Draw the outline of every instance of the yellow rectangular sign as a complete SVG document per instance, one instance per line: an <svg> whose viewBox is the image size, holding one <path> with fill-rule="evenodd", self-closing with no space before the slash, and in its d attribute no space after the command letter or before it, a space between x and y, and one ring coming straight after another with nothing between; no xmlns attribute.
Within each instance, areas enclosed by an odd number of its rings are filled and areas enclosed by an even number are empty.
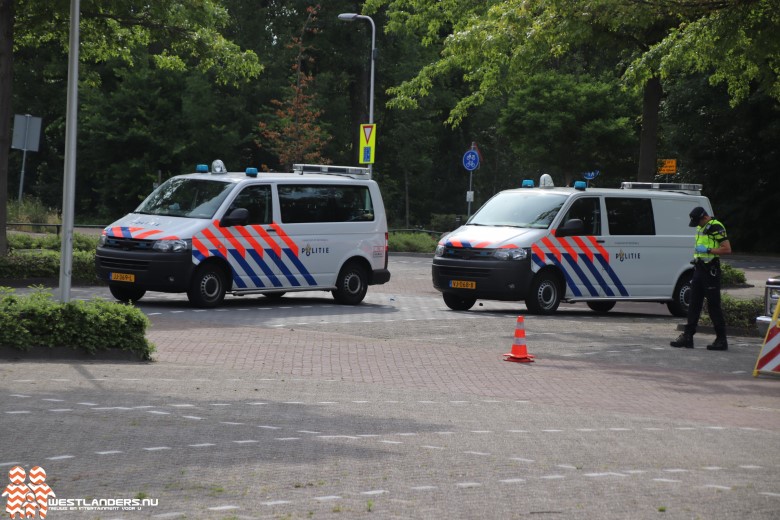
<svg viewBox="0 0 780 520"><path fill-rule="evenodd" d="M662 159L659 161L658 172L660 174L677 174L677 159Z"/></svg>
<svg viewBox="0 0 780 520"><path fill-rule="evenodd" d="M360 139L359 162L361 164L373 164L375 155L376 131L376 124L361 124L360 129Z"/></svg>

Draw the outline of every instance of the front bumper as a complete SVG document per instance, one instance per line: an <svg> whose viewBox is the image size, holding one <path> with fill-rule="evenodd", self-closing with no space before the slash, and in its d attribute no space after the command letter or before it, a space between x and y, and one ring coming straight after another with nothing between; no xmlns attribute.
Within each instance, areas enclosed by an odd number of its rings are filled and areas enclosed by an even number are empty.
<svg viewBox="0 0 780 520"><path fill-rule="evenodd" d="M128 251L114 248L98 247L95 257L95 265L98 278L109 283L126 284L151 291L170 292L183 292L187 290L194 267L190 251L179 253L165 253ZM135 280L131 282L111 281L111 273L133 274Z"/></svg>
<svg viewBox="0 0 780 520"><path fill-rule="evenodd" d="M512 301L524 300L534 274L531 269L531 260L490 260L456 259L435 257L432 266L432 280L434 288L442 292L457 294L461 296L482 299ZM469 282L474 282L475 289L465 289L453 288L452 281Z"/></svg>

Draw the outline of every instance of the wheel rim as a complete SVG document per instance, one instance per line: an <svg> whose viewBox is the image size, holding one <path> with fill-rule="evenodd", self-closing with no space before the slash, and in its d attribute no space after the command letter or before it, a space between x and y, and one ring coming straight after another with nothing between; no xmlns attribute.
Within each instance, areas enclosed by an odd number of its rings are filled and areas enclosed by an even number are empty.
<svg viewBox="0 0 780 520"><path fill-rule="evenodd" d="M214 274L208 274L201 280L200 291L203 297L211 302L219 296L221 289L221 282L218 276Z"/></svg>
<svg viewBox="0 0 780 520"><path fill-rule="evenodd" d="M362 284L359 276L355 273L350 273L345 277L344 284L344 290L351 295L359 294L362 289Z"/></svg>
<svg viewBox="0 0 780 520"><path fill-rule="evenodd" d="M553 307L557 299L557 288L551 281L544 281L539 287L537 294L537 300L539 303L541 308L548 310Z"/></svg>
<svg viewBox="0 0 780 520"><path fill-rule="evenodd" d="M682 288L679 294L679 302L681 306L685 309L689 308L690 303L691 293L691 289L690 285L685 284Z"/></svg>

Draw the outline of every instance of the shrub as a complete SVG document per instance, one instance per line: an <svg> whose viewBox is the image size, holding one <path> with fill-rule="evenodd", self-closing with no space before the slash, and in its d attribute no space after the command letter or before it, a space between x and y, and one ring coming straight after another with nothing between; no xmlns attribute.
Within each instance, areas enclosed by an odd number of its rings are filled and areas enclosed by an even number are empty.
<svg viewBox="0 0 780 520"><path fill-rule="evenodd" d="M17 296L12 289L0 287L0 345L24 351L37 347L65 347L91 354L104 350L117 349L132 352L141 359L149 360L156 347L145 339L145 334L150 322L140 310L132 306L103 300L77 301L62 303L54 301L50 292L40 286L28 296Z"/></svg>
<svg viewBox="0 0 780 520"><path fill-rule="evenodd" d="M746 283L746 279L744 271L735 268L728 264L724 262L722 265L722 275L721 279L722 285L727 286L736 286L741 285Z"/></svg>
<svg viewBox="0 0 780 520"><path fill-rule="evenodd" d="M395 252L408 252L433 253L437 244L437 239L432 238L428 233L422 232L395 232L389 234L389 250Z"/></svg>
<svg viewBox="0 0 780 520"><path fill-rule="evenodd" d="M42 278L59 278L61 252L45 250L36 250L34 251L14 251L4 257L0 257L0 279L11 279L20 280ZM94 262L95 252L91 251L73 251L71 277L72 281L80 283L91 284L98 283Z"/></svg>
<svg viewBox="0 0 780 520"><path fill-rule="evenodd" d="M730 327L751 330L755 329L756 318L763 314L764 303L762 298L754 298L749 300L737 299L732 297L727 294L722 294L721 299L721 305L726 323ZM712 326L712 322L707 312L702 312L700 323L706 326ZM705 311L706 311L706 300L705 302Z"/></svg>
<svg viewBox="0 0 780 520"><path fill-rule="evenodd" d="M25 233L12 232L8 234L8 241L11 250L38 249L57 251L61 251L61 237L56 235L48 234L40 235ZM73 251L94 251L97 246L98 236L78 233L74 233L73 238Z"/></svg>

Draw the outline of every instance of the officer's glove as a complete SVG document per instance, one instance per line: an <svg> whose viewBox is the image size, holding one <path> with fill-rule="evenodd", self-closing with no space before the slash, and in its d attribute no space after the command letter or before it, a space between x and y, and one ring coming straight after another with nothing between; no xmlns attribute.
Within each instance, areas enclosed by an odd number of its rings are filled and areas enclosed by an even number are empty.
<svg viewBox="0 0 780 520"><path fill-rule="evenodd" d="M704 245L696 245L695 248L695 252L698 253L706 253L708 252L708 248Z"/></svg>

